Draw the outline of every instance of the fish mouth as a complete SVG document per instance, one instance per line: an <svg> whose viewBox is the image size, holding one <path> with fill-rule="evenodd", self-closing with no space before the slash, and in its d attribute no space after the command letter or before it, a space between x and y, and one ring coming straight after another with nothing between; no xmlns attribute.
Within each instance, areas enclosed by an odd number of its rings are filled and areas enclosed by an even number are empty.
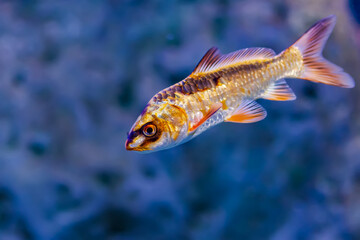
<svg viewBox="0 0 360 240"><path fill-rule="evenodd" d="M134 147L132 147L130 146L131 142L131 140L130 142L128 138L125 143L125 146L126 150L130 151L134 151L135 150Z"/></svg>
<svg viewBox="0 0 360 240"><path fill-rule="evenodd" d="M130 146L134 143L131 140L127 139L125 143L125 146L126 150L131 151L135 151L140 152L149 151L148 149L141 147L137 146L133 147L135 146Z"/></svg>

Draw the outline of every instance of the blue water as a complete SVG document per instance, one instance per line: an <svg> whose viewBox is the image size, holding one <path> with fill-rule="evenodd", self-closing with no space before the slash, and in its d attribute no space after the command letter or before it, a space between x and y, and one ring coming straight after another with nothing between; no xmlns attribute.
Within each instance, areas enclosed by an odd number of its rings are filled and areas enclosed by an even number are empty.
<svg viewBox="0 0 360 240"><path fill-rule="evenodd" d="M127 132L150 98L160 90L187 77L209 47L216 46L225 53L248 47L268 47L280 52L294 42L313 23L331 14L337 14L338 21L334 32L324 50L324 56L342 67L358 81L360 74L360 53L359 1L321 0L317 1L235 0L210 1L196 0L158 0L58 1L0 1L0 239L47 239L192 240L217 240L360 239L360 119L360 88L344 89L297 80L288 80L298 99L292 102L257 101L268 111L268 118L253 124L224 123L209 130L186 144L168 150L146 155L126 151L124 147Z"/></svg>

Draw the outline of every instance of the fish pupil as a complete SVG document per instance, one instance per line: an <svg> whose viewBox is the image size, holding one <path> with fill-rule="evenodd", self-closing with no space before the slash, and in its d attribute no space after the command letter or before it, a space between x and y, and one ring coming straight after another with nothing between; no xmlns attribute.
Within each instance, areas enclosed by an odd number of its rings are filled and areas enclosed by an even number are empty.
<svg viewBox="0 0 360 240"><path fill-rule="evenodd" d="M152 127L148 127L146 130L146 131L148 134L152 134L153 132L153 128Z"/></svg>

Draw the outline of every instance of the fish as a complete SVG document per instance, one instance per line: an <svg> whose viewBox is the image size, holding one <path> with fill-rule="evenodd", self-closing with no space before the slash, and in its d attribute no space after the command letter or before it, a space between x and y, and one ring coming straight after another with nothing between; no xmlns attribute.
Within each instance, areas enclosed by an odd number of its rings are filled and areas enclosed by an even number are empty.
<svg viewBox="0 0 360 240"><path fill-rule="evenodd" d="M129 131L125 144L126 150L146 153L171 148L188 141L221 122L252 123L263 120L267 115L266 110L254 100L261 99L280 101L296 100L296 96L284 78L294 78L346 88L353 88L355 84L353 78L340 67L326 60L322 55L323 49L336 23L336 16L332 15L317 22L309 29L292 45L277 55L271 48L247 48L223 55L215 46L208 50L190 75L181 81L161 91L152 97Z"/></svg>

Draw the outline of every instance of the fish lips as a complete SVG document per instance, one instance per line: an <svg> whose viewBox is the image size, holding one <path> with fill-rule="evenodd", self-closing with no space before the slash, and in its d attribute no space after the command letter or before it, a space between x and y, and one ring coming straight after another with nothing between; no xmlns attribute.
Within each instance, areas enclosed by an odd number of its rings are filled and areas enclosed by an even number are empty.
<svg viewBox="0 0 360 240"><path fill-rule="evenodd" d="M135 149L130 146L131 142L131 140L130 142L128 138L125 143L125 146L126 150L131 151L132 151L134 150Z"/></svg>
<svg viewBox="0 0 360 240"><path fill-rule="evenodd" d="M141 152L146 150L148 150L143 147L141 147L141 144L144 142L145 138L144 136L140 135L138 131L134 131L129 134L127 139L125 143L125 146L126 150L131 151L137 151Z"/></svg>

